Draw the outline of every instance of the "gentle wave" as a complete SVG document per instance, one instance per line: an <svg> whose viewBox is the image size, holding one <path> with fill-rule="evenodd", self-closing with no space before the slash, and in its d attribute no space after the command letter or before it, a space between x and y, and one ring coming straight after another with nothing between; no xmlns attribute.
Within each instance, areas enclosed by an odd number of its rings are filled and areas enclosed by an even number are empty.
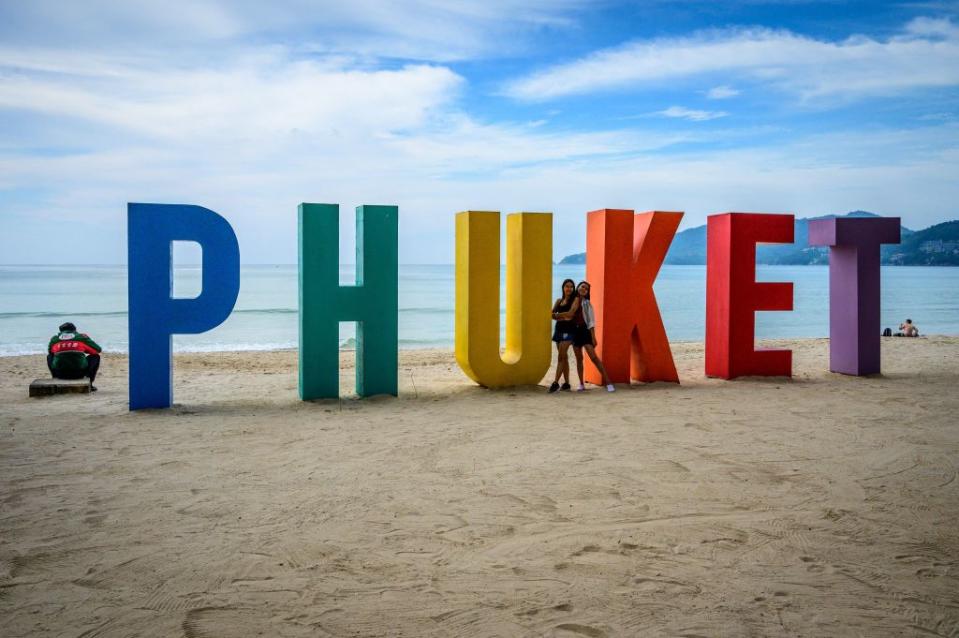
<svg viewBox="0 0 959 638"><path fill-rule="evenodd" d="M57 312L41 311L39 312L8 312L0 313L0 319L43 318L86 317L125 317L128 313L124 311L86 312ZM298 314L300 310L289 308L267 308L263 309L234 309L231 314L252 315L285 315ZM411 308L398 308L399 313L434 314L453 314L454 308L428 308L415 307Z"/></svg>
<svg viewBox="0 0 959 638"><path fill-rule="evenodd" d="M0 313L0 319L35 318L74 317L124 317L128 315L127 311L107 311L105 312L20 312ZM267 309L234 309L231 313L242 314L256 314L273 315L277 314L281 315L298 313L298 309L278 308L269 308Z"/></svg>
<svg viewBox="0 0 959 638"><path fill-rule="evenodd" d="M439 315L446 314L453 314L454 308L451 306L446 308L440 307L410 307L406 308L402 307L398 309L400 313L409 312L409 313L428 314L435 314Z"/></svg>
<svg viewBox="0 0 959 638"><path fill-rule="evenodd" d="M44 354L46 350L37 348L32 348L28 346L16 346L10 347L4 346L0 348L0 357L35 355Z"/></svg>
<svg viewBox="0 0 959 638"><path fill-rule="evenodd" d="M174 347L174 353L239 352L251 352L293 350L298 349L298 344L294 342L272 342L268 343L216 343L179 345ZM0 357L6 357L36 355L46 355L46 345L18 344L9 345L0 345ZM443 340L423 339L398 339L398 345L400 349L418 349L426 347L443 348L452 348L452 343ZM352 351L356 349L356 342L354 338L348 338L338 346L341 351ZM128 348L105 348L103 354L128 354Z"/></svg>
<svg viewBox="0 0 959 638"><path fill-rule="evenodd" d="M106 312L16 312L0 313L0 319L33 318L50 318L73 317L122 317L127 315L127 311L110 311Z"/></svg>

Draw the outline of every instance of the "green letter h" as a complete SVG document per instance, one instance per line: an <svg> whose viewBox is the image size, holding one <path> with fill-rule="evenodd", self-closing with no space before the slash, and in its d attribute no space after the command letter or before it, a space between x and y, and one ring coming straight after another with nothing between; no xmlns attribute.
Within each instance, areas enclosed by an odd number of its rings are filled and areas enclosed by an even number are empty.
<svg viewBox="0 0 959 638"><path fill-rule="evenodd" d="M397 252L398 210L396 206L359 206L356 210L356 285L339 286L339 206L335 204L317 204L304 203L299 206L299 391L301 400L339 397L339 321L357 321L356 354L356 393L361 396L381 394L397 395L398 330Z"/></svg>

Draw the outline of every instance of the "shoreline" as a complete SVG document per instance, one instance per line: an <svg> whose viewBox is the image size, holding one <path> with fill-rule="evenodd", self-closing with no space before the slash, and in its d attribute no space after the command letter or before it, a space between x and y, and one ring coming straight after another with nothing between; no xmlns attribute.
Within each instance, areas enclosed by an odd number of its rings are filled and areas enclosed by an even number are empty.
<svg viewBox="0 0 959 638"><path fill-rule="evenodd" d="M174 356L189 355L263 353L279 353L298 352L299 346L269 347L230 348L211 350L174 350ZM796 342L829 340L829 336L819 336L768 338L756 339L757 346L765 344L778 344ZM454 352L453 343L447 345L398 347L398 351L411 353L420 352ZM45 356L45 352L38 351L26 353L8 354L0 353L0 360L19 357L32 357ZM959 333L937 333L935 334L922 334L919 339L959 338ZM678 339L669 341L671 346L686 346L692 344L703 344L703 340L691 339ZM116 350L104 349L103 354L127 358L129 353L125 350ZM356 347L346 348L341 347L338 352L345 353L355 353Z"/></svg>
<svg viewBox="0 0 959 638"><path fill-rule="evenodd" d="M437 635L873 635L952 634L959 626L959 426L959 336L883 340L883 375L865 378L828 373L828 339L762 341L793 349L794 377L724 379L704 378L702 343L673 345L681 384L659 383L547 395L544 385L490 390L476 386L458 369L451 350L400 351L400 396L301 402L296 395L296 352L175 354L173 409L128 412L125 357L107 357L97 393L28 399L27 384L45 368L42 355L0 359L0 503L0 607L4 636L65 635ZM341 390L353 391L352 355L342 355Z"/></svg>

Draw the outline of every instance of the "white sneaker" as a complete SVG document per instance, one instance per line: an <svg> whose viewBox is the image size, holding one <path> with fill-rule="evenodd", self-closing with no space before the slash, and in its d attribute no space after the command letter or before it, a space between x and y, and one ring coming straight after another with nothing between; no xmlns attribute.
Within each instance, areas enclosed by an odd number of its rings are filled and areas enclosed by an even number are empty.
<svg viewBox="0 0 959 638"><path fill-rule="evenodd" d="M577 389L577 392L582 392L586 390L585 386L584 384L580 384Z"/></svg>
<svg viewBox="0 0 959 638"><path fill-rule="evenodd" d="M615 392L615 388L613 384L610 384L606 386L607 391L610 392Z"/></svg>

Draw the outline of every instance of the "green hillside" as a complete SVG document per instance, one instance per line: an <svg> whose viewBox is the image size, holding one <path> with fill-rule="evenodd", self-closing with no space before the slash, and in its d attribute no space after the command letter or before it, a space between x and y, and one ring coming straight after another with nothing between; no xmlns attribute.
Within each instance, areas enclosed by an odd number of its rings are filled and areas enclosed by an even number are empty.
<svg viewBox="0 0 959 638"><path fill-rule="evenodd" d="M959 219L935 225L929 228L911 234L907 237L903 237L902 243L897 246L888 246L889 251L884 251L884 263L890 263L904 265L959 265Z"/></svg>

